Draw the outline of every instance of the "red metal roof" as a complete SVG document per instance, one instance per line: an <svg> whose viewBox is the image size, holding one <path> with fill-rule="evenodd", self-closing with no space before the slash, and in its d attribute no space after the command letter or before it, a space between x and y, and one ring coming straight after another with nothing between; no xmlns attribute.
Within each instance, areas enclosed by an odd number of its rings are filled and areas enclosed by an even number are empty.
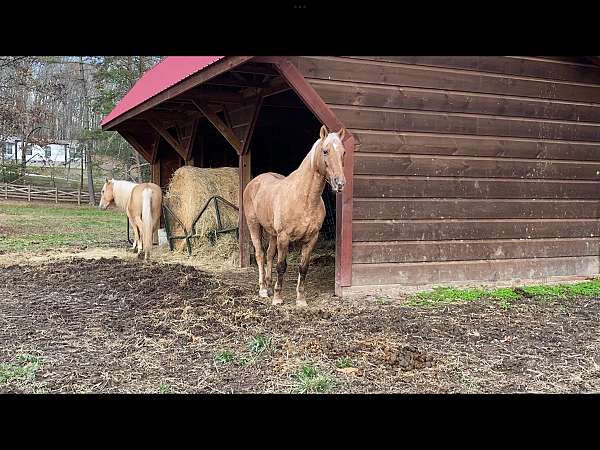
<svg viewBox="0 0 600 450"><path fill-rule="evenodd" d="M100 123L101 126L105 125L125 113L174 85L221 59L225 56L209 56L175 57L171 56L166 58L145 73L107 116L104 117Z"/></svg>

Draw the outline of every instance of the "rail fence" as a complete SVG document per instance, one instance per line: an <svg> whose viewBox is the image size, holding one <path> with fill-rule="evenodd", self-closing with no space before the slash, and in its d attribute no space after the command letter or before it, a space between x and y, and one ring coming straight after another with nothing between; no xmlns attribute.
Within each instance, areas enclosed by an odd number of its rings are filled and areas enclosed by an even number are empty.
<svg viewBox="0 0 600 450"><path fill-rule="evenodd" d="M18 199L30 201L52 201L56 203L63 202L69 202L81 204L88 204L90 198L87 191L75 190L69 190L30 185L24 185L8 183L2 183L0 191L0 198L9 199ZM100 193L95 193L96 204L98 204L100 199Z"/></svg>

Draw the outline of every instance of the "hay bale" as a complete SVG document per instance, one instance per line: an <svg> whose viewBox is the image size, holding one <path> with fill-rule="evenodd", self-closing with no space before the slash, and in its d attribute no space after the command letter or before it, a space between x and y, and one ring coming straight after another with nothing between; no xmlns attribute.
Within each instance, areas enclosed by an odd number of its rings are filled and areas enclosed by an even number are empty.
<svg viewBox="0 0 600 450"><path fill-rule="evenodd" d="M182 222L186 229L191 229L192 223L209 199L214 195L218 195L239 207L239 184L238 169L234 167L212 168L201 168L189 166L183 166L174 173L164 198L164 202ZM195 240L194 247L211 245L208 235L218 228L216 213L212 203L197 223L194 232L203 237ZM238 212L228 206L221 204L219 209L223 228L235 227L238 225ZM184 235L184 230L174 221L172 221L172 235ZM179 240L174 242L176 250L185 250L185 240ZM226 248L231 249L231 238ZM216 253L221 254L225 252L221 249ZM218 238L217 244L223 240Z"/></svg>

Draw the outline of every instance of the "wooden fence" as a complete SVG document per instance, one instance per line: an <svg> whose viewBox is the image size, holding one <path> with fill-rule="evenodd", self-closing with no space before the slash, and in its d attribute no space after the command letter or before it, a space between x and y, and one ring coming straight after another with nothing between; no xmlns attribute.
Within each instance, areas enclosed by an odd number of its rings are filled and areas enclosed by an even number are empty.
<svg viewBox="0 0 600 450"><path fill-rule="evenodd" d="M89 203L89 195L87 191L75 190L68 190L31 185L23 185L8 183L4 183L1 185L0 198L9 199L18 199L30 201L52 201L56 203L63 202L71 202L81 204L85 204ZM100 199L100 193L95 193L96 204L98 204Z"/></svg>

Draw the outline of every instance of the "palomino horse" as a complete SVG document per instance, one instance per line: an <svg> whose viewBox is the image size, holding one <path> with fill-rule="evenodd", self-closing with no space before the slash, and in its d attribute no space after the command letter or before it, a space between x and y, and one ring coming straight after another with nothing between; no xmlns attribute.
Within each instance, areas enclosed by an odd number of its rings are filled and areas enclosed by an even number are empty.
<svg viewBox="0 0 600 450"><path fill-rule="evenodd" d="M299 167L287 177L274 173L265 173L258 176L248 183L243 194L243 204L247 223L255 251L259 272L259 296L268 297L271 293L271 274L274 255L277 249L277 275L272 303L276 305L283 303L281 292L284 274L287 268L286 259L290 242L301 241L302 245L297 286L297 306L306 306L305 281L311 255L326 213L324 203L321 196L326 182L329 182L334 192L341 192L346 182L343 170L343 161L345 150L342 141L345 134L344 127L337 133L330 133L324 125L318 139ZM266 256L266 268L261 236L264 229L270 238Z"/></svg>
<svg viewBox="0 0 600 450"><path fill-rule="evenodd" d="M102 194L99 207L106 210L112 203L126 212L134 232L134 242L131 251L137 252L139 259L149 259L153 241L153 236L159 226L162 198L162 192L159 186L153 183L145 183L139 184L121 180L106 179L102 189Z"/></svg>

